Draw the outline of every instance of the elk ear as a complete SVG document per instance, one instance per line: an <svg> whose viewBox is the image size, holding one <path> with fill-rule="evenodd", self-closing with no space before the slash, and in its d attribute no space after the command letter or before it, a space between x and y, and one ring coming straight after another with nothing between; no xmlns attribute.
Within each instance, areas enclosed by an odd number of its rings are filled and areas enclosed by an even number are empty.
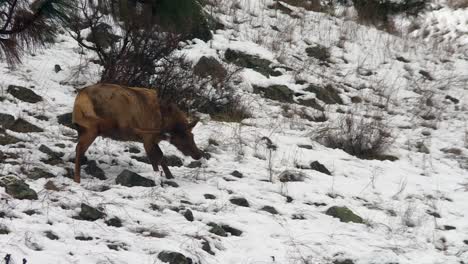
<svg viewBox="0 0 468 264"><path fill-rule="evenodd" d="M199 121L198 119L197 119L193 121L188 124L188 128L191 130L194 128Z"/></svg>

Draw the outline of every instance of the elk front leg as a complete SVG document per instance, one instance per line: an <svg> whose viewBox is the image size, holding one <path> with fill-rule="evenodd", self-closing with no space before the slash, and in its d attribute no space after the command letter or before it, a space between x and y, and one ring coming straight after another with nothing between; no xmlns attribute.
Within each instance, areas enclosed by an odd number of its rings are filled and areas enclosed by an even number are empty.
<svg viewBox="0 0 468 264"><path fill-rule="evenodd" d="M167 165L167 163L162 151L158 145L156 143L155 148L158 153L162 158L161 157L161 162L160 164L162 168L167 179L172 179L174 178Z"/></svg>
<svg viewBox="0 0 468 264"><path fill-rule="evenodd" d="M151 140L145 140L144 143L144 147L148 158L152 166L154 171L159 171L158 166L160 164L161 164L163 156L157 151L157 144L153 143L155 141Z"/></svg>

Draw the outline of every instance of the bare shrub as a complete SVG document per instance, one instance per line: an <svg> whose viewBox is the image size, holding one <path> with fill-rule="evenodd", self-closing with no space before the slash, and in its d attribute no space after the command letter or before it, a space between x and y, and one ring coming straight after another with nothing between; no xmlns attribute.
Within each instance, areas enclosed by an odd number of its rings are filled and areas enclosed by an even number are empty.
<svg viewBox="0 0 468 264"><path fill-rule="evenodd" d="M318 131L314 137L318 141L328 147L341 149L350 154L363 159L380 159L384 158L383 153L393 141L393 138L390 132L390 128L385 124L381 118L367 118L364 116L359 116L352 113L347 113L340 117L335 123L329 124Z"/></svg>

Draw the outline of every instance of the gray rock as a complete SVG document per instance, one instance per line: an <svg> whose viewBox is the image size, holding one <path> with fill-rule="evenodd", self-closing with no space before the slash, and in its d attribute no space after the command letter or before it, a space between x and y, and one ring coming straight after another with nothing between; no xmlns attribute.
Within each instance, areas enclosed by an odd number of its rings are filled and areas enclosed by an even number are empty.
<svg viewBox="0 0 468 264"><path fill-rule="evenodd" d="M242 173L236 170L235 170L230 174L233 176L237 178L242 178L244 177Z"/></svg>
<svg viewBox="0 0 468 264"><path fill-rule="evenodd" d="M249 203L248 202L245 198L239 197L237 198L231 198L229 201L233 204L244 207L250 207Z"/></svg>
<svg viewBox="0 0 468 264"><path fill-rule="evenodd" d="M66 126L73 129L76 129L75 125L72 122L72 113L66 113L57 116L57 120L59 124Z"/></svg>
<svg viewBox="0 0 468 264"><path fill-rule="evenodd" d="M54 178L55 176L55 175L42 169L43 168L34 167L28 172L26 172L28 178L35 180L42 178Z"/></svg>
<svg viewBox="0 0 468 264"><path fill-rule="evenodd" d="M241 236L243 232L240 230L232 227L228 225L221 225L222 229L226 230L224 231L228 233L229 233L234 236Z"/></svg>
<svg viewBox="0 0 468 264"><path fill-rule="evenodd" d="M260 209L260 210L268 212L275 215L279 213L278 212L273 206L265 206Z"/></svg>
<svg viewBox="0 0 468 264"><path fill-rule="evenodd" d="M316 45L316 46L307 47L306 50L305 50L308 56L311 57L315 58L321 61L329 61L331 55L329 49L320 45Z"/></svg>
<svg viewBox="0 0 468 264"><path fill-rule="evenodd" d="M54 232L50 231L45 231L44 233L46 237L50 239L51 240L58 240L59 238Z"/></svg>
<svg viewBox="0 0 468 264"><path fill-rule="evenodd" d="M57 63L54 67L54 71L57 73L61 71L62 71L62 69L60 65L58 64Z"/></svg>
<svg viewBox="0 0 468 264"><path fill-rule="evenodd" d="M43 129L36 126L23 119L19 118L14 122L13 123L8 129L13 131L15 132L24 133L41 132L45 131Z"/></svg>
<svg viewBox="0 0 468 264"><path fill-rule="evenodd" d="M195 65L193 70L196 75L203 77L211 76L212 78L220 80L224 79L227 75L227 71L224 67L218 60L213 57L208 57L204 56L199 59L199 60L196 65Z"/></svg>
<svg viewBox="0 0 468 264"><path fill-rule="evenodd" d="M215 254L212 250L210 244L207 240L203 240L202 243L202 250L203 250L211 255L215 255Z"/></svg>
<svg viewBox="0 0 468 264"><path fill-rule="evenodd" d="M202 166L202 162L200 161L192 161L191 163L186 166L189 168L200 168Z"/></svg>
<svg viewBox="0 0 468 264"><path fill-rule="evenodd" d="M322 164L317 161L315 161L311 163L310 166L312 170L315 170L328 175L332 175L330 171Z"/></svg>
<svg viewBox="0 0 468 264"><path fill-rule="evenodd" d="M175 264L192 264L194 263L191 258L189 258L180 253L176 252L168 251L163 251L158 254L158 259L164 263Z"/></svg>
<svg viewBox="0 0 468 264"><path fill-rule="evenodd" d="M206 224L212 228L209 231L209 232L219 236L226 237L227 237L227 234L225 230L219 225L213 222L209 222L211 223Z"/></svg>
<svg viewBox="0 0 468 264"><path fill-rule="evenodd" d="M187 220L191 222L194 221L194 217L192 211L188 209L183 213L183 215Z"/></svg>
<svg viewBox="0 0 468 264"><path fill-rule="evenodd" d="M170 186L174 188L178 188L179 186L176 182L172 181L164 181L163 183Z"/></svg>
<svg viewBox="0 0 468 264"><path fill-rule="evenodd" d="M276 71L270 67L271 61L264 59L260 58L257 56L243 53L239 51L235 51L228 48L225 53L225 58L228 62L233 63L240 67L249 68L258 72L267 77L278 75Z"/></svg>
<svg viewBox="0 0 468 264"><path fill-rule="evenodd" d="M204 198L207 199L216 199L216 196L212 194L204 194Z"/></svg>
<svg viewBox="0 0 468 264"><path fill-rule="evenodd" d="M41 145L38 150L48 155L49 157L54 158L60 159L61 158L64 156L64 153L54 151L45 145Z"/></svg>
<svg viewBox="0 0 468 264"><path fill-rule="evenodd" d="M129 187L140 186L147 187L151 187L155 186L155 182L154 181L141 176L138 174L131 171L125 169L125 170L120 173L117 177L116 179L116 183L125 186Z"/></svg>
<svg viewBox="0 0 468 264"><path fill-rule="evenodd" d="M118 227L122 227L122 223L121 219L117 217L113 217L113 218L106 220L105 223L109 226Z"/></svg>
<svg viewBox="0 0 468 264"><path fill-rule="evenodd" d="M79 214L80 218L84 220L90 221L94 221L105 217L105 214L99 210L83 203L81 205L81 210Z"/></svg>
<svg viewBox="0 0 468 264"><path fill-rule="evenodd" d="M294 92L285 85L273 85L266 87L266 88L254 85L253 87L254 93L260 94L264 97L268 99L279 101L279 102L292 103L294 102Z"/></svg>
<svg viewBox="0 0 468 264"><path fill-rule="evenodd" d="M301 105L307 106L320 111L324 111L324 108L319 104L315 98L312 98L308 99L298 99L298 103Z"/></svg>
<svg viewBox="0 0 468 264"><path fill-rule="evenodd" d="M360 223L364 223L364 220L359 216L346 207L332 206L324 213L326 214L333 217L337 218L342 222L349 223L347 222Z"/></svg>
<svg viewBox="0 0 468 264"><path fill-rule="evenodd" d="M7 129L13 124L15 119L14 116L8 114L2 113L0 113L0 127Z"/></svg>
<svg viewBox="0 0 468 264"><path fill-rule="evenodd" d="M4 146L7 145L14 144L23 141L13 136L7 134L3 132L3 134L0 130L0 145Z"/></svg>
<svg viewBox="0 0 468 264"><path fill-rule="evenodd" d="M0 186L5 188L6 193L12 196L13 198L23 200L23 199L32 200L37 200L38 198L37 193L32 189L23 181L15 177L11 176L5 176L0 178Z"/></svg>
<svg viewBox="0 0 468 264"><path fill-rule="evenodd" d="M182 159L177 156L173 155L168 155L170 156L165 156L166 162L167 165L173 167L179 167L183 166L183 162Z"/></svg>
<svg viewBox="0 0 468 264"><path fill-rule="evenodd" d="M98 179L102 180L106 180L107 178L103 170L97 166L97 164L95 160L92 160L88 162L87 165L84 170L85 170L86 173Z"/></svg>
<svg viewBox="0 0 468 264"><path fill-rule="evenodd" d="M39 102L43 100L41 96L38 95L30 89L21 86L9 85L6 91L16 98L22 101L30 103L35 103Z"/></svg>
<svg viewBox="0 0 468 264"><path fill-rule="evenodd" d="M343 104L343 102L340 96L339 95L339 91L332 86L331 85L327 85L324 87L319 87L315 85L312 84L304 90L315 94L317 98L327 104Z"/></svg>
<svg viewBox="0 0 468 264"><path fill-rule="evenodd" d="M305 180L306 179L306 175L301 172L297 171L285 170L287 171L283 171L279 176L280 183L281 182L301 182Z"/></svg>

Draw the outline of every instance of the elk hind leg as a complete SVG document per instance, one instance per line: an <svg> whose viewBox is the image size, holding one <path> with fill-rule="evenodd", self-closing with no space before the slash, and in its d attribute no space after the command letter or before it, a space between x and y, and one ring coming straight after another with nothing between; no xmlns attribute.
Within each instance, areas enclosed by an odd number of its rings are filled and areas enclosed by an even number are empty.
<svg viewBox="0 0 468 264"><path fill-rule="evenodd" d="M79 136L78 143L76 147L75 167L74 176L74 181L78 183L80 183L80 176L81 160L87 150L92 143L93 143L97 136L97 131L89 128L85 128L80 126L78 128L78 132Z"/></svg>

